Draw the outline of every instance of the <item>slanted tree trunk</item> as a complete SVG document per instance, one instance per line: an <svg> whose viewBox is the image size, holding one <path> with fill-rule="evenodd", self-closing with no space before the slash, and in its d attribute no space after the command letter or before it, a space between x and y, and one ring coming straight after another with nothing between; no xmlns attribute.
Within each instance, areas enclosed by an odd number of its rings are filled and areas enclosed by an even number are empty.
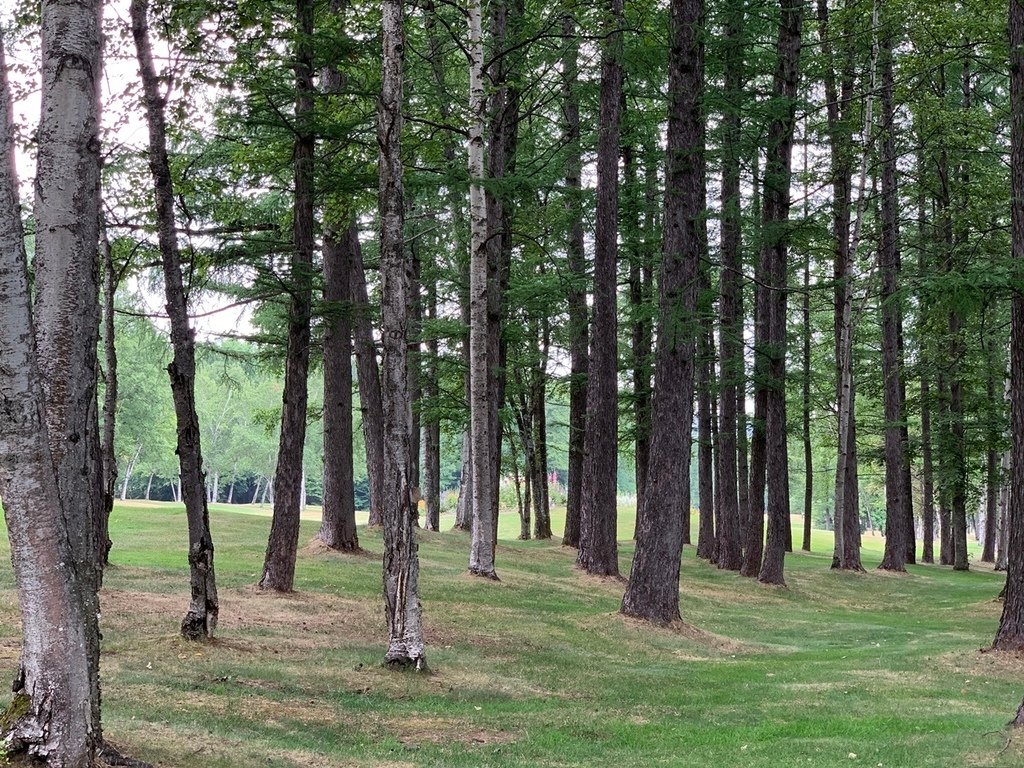
<svg viewBox="0 0 1024 768"><path fill-rule="evenodd" d="M586 297L586 272L581 194L581 160L579 103L577 92L579 43L577 38L575 21L571 11L562 16L562 84L563 138L566 148L565 180L567 219L567 262L571 277L568 293L570 374L569 395L569 433L566 520L562 543L566 546L579 547L584 465L589 351L588 311Z"/></svg>
<svg viewBox="0 0 1024 768"><path fill-rule="evenodd" d="M291 261L291 299L288 312L284 391L277 465L274 480L273 517L259 587L286 593L293 589L302 500L303 462L307 411L313 252L315 247L313 194L315 137L313 122L313 45L314 9L312 0L296 0L297 38L295 45L295 74L296 94L293 160L295 190L293 208L293 234L294 250Z"/></svg>
<svg viewBox="0 0 1024 768"><path fill-rule="evenodd" d="M597 157L597 192L592 314L590 334L591 344L587 389L587 425L585 437L584 481L580 544L577 565L592 575L618 576L617 517L618 390L617 385L617 308L618 168L623 68L623 0L610 0L605 23L607 35L601 50L601 75Z"/></svg>
<svg viewBox="0 0 1024 768"><path fill-rule="evenodd" d="M381 255L383 360L381 380L385 438L384 461L384 593L389 642L384 664L393 668L426 669L426 663L418 582L419 565L412 510L412 488L410 484L408 348L407 330L408 290L408 270L403 245L404 206L403 195L403 170L401 152L404 50L403 6L401 0L383 0L383 74L378 110L380 251Z"/></svg>
<svg viewBox="0 0 1024 768"><path fill-rule="evenodd" d="M484 175L484 144L483 131L487 105L483 77L482 11L479 0L472 0L468 8L470 72L470 101L471 123L469 134L470 216L471 253L470 276L470 396L472 487L472 526L469 570L471 574L493 579L497 578L494 566L494 520L492 514L492 496L498 492L492 480L493 445L492 424L490 418L490 400L497 395L492 391L490 346L488 330L489 295L493 289L488 272L488 219L487 202L483 187Z"/></svg>
<svg viewBox="0 0 1024 768"><path fill-rule="evenodd" d="M778 117L771 122L768 135L764 190L762 253L767 264L768 292L768 340L770 385L767 389L766 428L768 528L762 565L758 578L761 583L784 585L784 556L790 542L789 472L785 390L787 318L787 252L789 236L790 183L802 30L803 0L781 0L782 15L778 36L778 60L773 89L778 105Z"/></svg>
<svg viewBox="0 0 1024 768"><path fill-rule="evenodd" d="M706 239L702 214L705 208L702 99L703 93L703 48L704 0L672 0L670 7L669 78L669 116L667 140L664 246L661 270L650 473L642 507L631 574L621 606L622 613L662 624L679 619L679 576L683 526L678 504L689 481L693 406L696 296L695 285Z"/></svg>
<svg viewBox="0 0 1024 768"><path fill-rule="evenodd" d="M760 572L763 557L766 474L766 417L767 395L765 387L767 359L765 351L768 340L768 322L769 314L766 263L762 253L758 259L755 272L754 305L754 408L750 452L750 465L747 527L744 536L744 559L741 569L741 576L756 577Z"/></svg>
<svg viewBox="0 0 1024 768"><path fill-rule="evenodd" d="M152 485L155 473L151 472L147 481L145 496L145 500L149 501L151 498ZM176 497L178 495L173 490L173 482L172 484L172 497ZM175 498L176 503L180 499Z"/></svg>
<svg viewBox="0 0 1024 768"><path fill-rule="evenodd" d="M78 511L63 503L47 424L46 399L37 355L15 165L14 127L4 48L0 39L0 360L0 401L0 488L19 600L23 641L19 672L13 687L14 700L0 721L0 737L8 754L24 753L53 768L91 768L99 738L99 700L89 706L97 692L92 651L100 639L87 612L95 607L95 578L80 569L84 562L71 548L80 534L68 529L70 525L90 525L92 519L74 520L68 514ZM44 11L44 107L78 107L79 111L60 112L74 122L68 127L86 130L91 142L96 142L96 83L88 67L69 67L63 82L57 69L66 61L59 25L69 22L49 4ZM85 33L82 53L99 67L99 3L84 5L73 31ZM55 169L47 164L58 158L64 147L40 144L41 181L40 202L54 204L48 194ZM61 343L81 347L91 326L87 323L76 328L70 323ZM86 196L81 220L84 230L90 231L89 217L98 218L98 206ZM83 247L68 254L78 271L93 266L80 258L89 251ZM89 165L89 157L81 157L73 167L80 170ZM51 121L40 138L54 139ZM82 418L68 409L65 417ZM99 182L95 172L84 179ZM77 90L77 99L68 99Z"/></svg>
<svg viewBox="0 0 1024 768"><path fill-rule="evenodd" d="M898 191L896 177L895 123L892 19L889 10L883 16L884 28L881 47L881 139L881 238L879 256L882 286L881 295L882 331L882 361L885 426L884 442L886 515L885 534L885 547L880 569L905 572L908 533L903 512L906 504L904 482L905 445L902 438L903 406L899 330L899 314L901 310L898 299L899 271Z"/></svg>
<svg viewBox="0 0 1024 768"><path fill-rule="evenodd" d="M159 241L165 288L166 307L171 323L171 340L174 356L168 370L170 376L177 428L177 452L189 533L189 554L191 593L190 605L181 626L181 635L187 639L196 640L211 637L216 626L219 608L214 567L214 552L205 493L199 425L195 399L195 362L194 335L188 320L186 289L183 280L174 211L174 196L167 153L164 103L154 66L148 26L148 0L133 0L131 7L132 29L142 79L149 134L150 167L154 182Z"/></svg>
<svg viewBox="0 0 1024 768"><path fill-rule="evenodd" d="M370 506L368 524L372 526L383 525L383 501L384 433L380 371L378 367L376 346L374 341L367 285L357 222L353 219L346 234L348 248L353 260L350 272L349 297L352 308L352 325L356 362L362 428L364 439L369 486Z"/></svg>

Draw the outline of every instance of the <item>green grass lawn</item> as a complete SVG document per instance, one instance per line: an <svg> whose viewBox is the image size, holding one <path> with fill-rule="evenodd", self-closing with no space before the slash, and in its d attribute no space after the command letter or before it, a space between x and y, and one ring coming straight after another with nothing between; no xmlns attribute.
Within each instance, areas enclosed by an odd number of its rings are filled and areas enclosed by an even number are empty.
<svg viewBox="0 0 1024 768"><path fill-rule="evenodd" d="M106 735L128 753L164 766L324 767L329 766L843 766L1012 766L1024 762L1024 739L1002 730L1024 694L1024 659L978 652L990 643L998 621L1001 576L977 565L967 574L936 566L913 566L908 577L878 574L881 539L865 538L866 575L830 573L831 535L816 531L813 553L786 557L787 590L767 588L696 560L689 546L684 553L681 590L683 618L694 629L660 630L618 616L623 583L584 577L573 569L574 553L551 542L517 542L518 519L504 515L497 557L500 584L466 576L468 537L458 532L420 533L423 600L431 675L389 672L379 666L384 650L379 531L359 531L369 556L339 555L307 546L316 529L315 513L303 525L295 595L278 596L255 591L269 526L266 509L215 506L212 514L221 602L221 622L216 642L194 646L177 639L177 627L187 605L184 512L176 504L118 504L110 524L114 546L103 597L103 706ZM20 643L12 577L8 567L0 572L0 679L12 677ZM622 510L620 565L629 570L632 511Z"/></svg>

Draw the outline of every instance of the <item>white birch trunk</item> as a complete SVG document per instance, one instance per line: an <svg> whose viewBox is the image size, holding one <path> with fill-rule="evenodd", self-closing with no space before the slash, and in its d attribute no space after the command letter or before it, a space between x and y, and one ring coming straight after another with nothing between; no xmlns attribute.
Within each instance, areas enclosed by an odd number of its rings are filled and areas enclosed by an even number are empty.
<svg viewBox="0 0 1024 768"><path fill-rule="evenodd" d="M99 733L98 706L91 706L94 684L86 604L83 593L91 589L91 583L81 578L68 529L67 508L62 503L46 419L43 382L38 362L20 214L14 157L13 126L2 39L0 39L0 359L4 361L0 374L0 486L21 612L23 639L20 673L14 687L14 698L0 737L0 748L11 753L25 752L51 766L65 768L91 767ZM53 36L52 21L44 34Z"/></svg>
<svg viewBox="0 0 1024 768"><path fill-rule="evenodd" d="M494 524L491 512L493 488L491 475L492 461L490 426L488 411L490 403L488 349L488 275L487 210L484 186L484 129L486 113L486 94L483 81L482 13L480 0L472 0L468 6L469 44L470 127L468 145L470 236L470 402L472 522L471 545L469 569L472 574L496 579L493 548Z"/></svg>

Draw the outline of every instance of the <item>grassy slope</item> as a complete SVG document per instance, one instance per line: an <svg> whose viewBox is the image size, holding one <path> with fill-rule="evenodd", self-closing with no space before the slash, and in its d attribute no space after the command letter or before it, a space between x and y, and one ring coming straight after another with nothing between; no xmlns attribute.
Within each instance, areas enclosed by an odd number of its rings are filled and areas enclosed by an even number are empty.
<svg viewBox="0 0 1024 768"><path fill-rule="evenodd" d="M977 652L990 641L998 618L999 576L981 568L960 575L936 566L911 568L911 577L835 574L828 570L830 535L817 532L814 553L787 557L788 590L772 590L696 561L689 546L683 559L683 616L699 633L653 629L616 616L622 584L585 578L572 570L573 554L554 543L513 541L519 522L506 515L498 552L499 585L466 577L466 535L421 533L421 555L430 676L389 673L378 666L383 651L378 531L360 531L371 557L344 556L307 547L300 557L296 596L264 595L254 591L269 523L264 513L239 514L219 506L212 513L223 611L218 642L189 646L175 637L186 602L184 513L172 504L118 505L112 521L114 567L108 572L104 598L104 710L107 735L131 753L166 766L815 766L909 766L1020 765L1024 751L1000 730L1024 693L1024 661ZM10 678L18 656L17 617L9 568L0 573L0 678ZM864 561L871 570L880 558L880 539L867 539ZM303 525L303 545L316 533L312 519ZM627 569L633 545L623 545L620 564ZM619 530L625 540L633 520L627 517Z"/></svg>

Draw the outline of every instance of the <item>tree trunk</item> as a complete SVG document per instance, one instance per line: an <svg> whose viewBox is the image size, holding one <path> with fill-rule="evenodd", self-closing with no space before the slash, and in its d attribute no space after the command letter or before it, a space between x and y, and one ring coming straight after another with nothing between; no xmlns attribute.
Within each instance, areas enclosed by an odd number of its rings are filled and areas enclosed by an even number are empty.
<svg viewBox="0 0 1024 768"><path fill-rule="evenodd" d="M670 7L669 88L669 116L667 140L664 245L660 281L660 293L652 429L651 464L631 572L621 608L622 613L662 624L679 619L679 576L683 527L678 505L689 483L693 405L696 297L694 287L706 242L703 214L705 208L702 99L703 93L703 48L704 0L672 0Z"/></svg>
<svg viewBox="0 0 1024 768"><path fill-rule="evenodd" d="M767 359L765 353L768 337L769 305L768 301L766 261L762 253L758 259L755 273L754 304L754 407L750 454L748 513L744 538L744 558L740 574L749 577L757 577L761 570L764 544L764 522L767 454L766 449L766 417L767 395L765 387Z"/></svg>
<svg viewBox="0 0 1024 768"><path fill-rule="evenodd" d="M149 501L151 498L152 485L155 473L151 472L148 479L146 489L145 496L145 500Z"/></svg>
<svg viewBox="0 0 1024 768"><path fill-rule="evenodd" d="M19 673L14 685L14 700L3 718L0 733L6 753L24 752L55 768L91 768L100 733L94 649L98 649L94 612L91 618L86 613L95 607L95 577L83 570L83 554L71 550L80 535L68 525L89 528L90 518L75 520L68 515L77 511L63 503L48 431L43 379L37 357L14 157L14 128L4 48L0 39L0 357L5 363L0 369L0 487L19 599L23 640ZM70 20L51 4L44 9L44 104L87 132L91 143L96 142L96 82L92 79L99 66L99 3L82 6L73 31L84 32L82 51L96 68L69 66L62 82L59 67L68 59L59 27ZM54 125L43 114L48 144L40 144L41 183L40 202L52 204L53 163L65 148L51 144ZM89 322L74 328L68 317L62 343L85 348ZM99 210L86 197L81 229L88 231ZM93 266L80 258L89 251L84 245L71 253L77 271ZM84 156L64 170L81 169L90 164ZM89 171L83 180L98 182L96 174ZM69 409L65 418L83 418Z"/></svg>
<svg viewBox="0 0 1024 768"><path fill-rule="evenodd" d="M534 490L533 494L535 527L534 534L537 539L552 539L548 485L547 425L546 412L546 373L550 342L550 329L547 317L543 317L539 324L539 361L531 372L531 400L534 452Z"/></svg>
<svg viewBox="0 0 1024 768"><path fill-rule="evenodd" d="M593 575L618 576L617 525L617 447L618 429L617 346L617 308L618 168L623 68L623 0L610 0L605 22L606 37L601 50L601 75L597 157L597 191L594 268L594 290L590 336L592 341L588 375L583 502L578 566Z"/></svg>
<svg viewBox="0 0 1024 768"><path fill-rule="evenodd" d="M401 0L383 0L383 65L382 86L378 109L380 251L381 255L383 360L381 380L385 437L384 462L384 592L389 641L385 662L388 667L426 669L418 582L419 564L411 504L408 402L409 397L407 324L409 267L403 250L403 170L401 153L404 47L403 9Z"/></svg>
<svg viewBox="0 0 1024 768"><path fill-rule="evenodd" d="M426 367L424 373L423 398L430 406L432 412L421 416L423 436L423 463L422 494L426 503L426 517L424 526L427 530L439 531L440 505L441 489L440 484L441 446L440 417L436 413L439 394L438 376L439 344L436 334L432 333L427 341ZM437 318L437 289L436 280L432 278L427 287L427 319L434 322Z"/></svg>
<svg viewBox="0 0 1024 768"><path fill-rule="evenodd" d="M768 528L762 565L758 578L761 583L784 585L784 557L790 541L789 473L785 389L787 320L787 260L792 152L799 73L803 7L803 0L781 0L782 15L778 37L778 60L773 90L779 105L779 117L773 120L769 129L764 188L762 254L768 265L766 270L770 288L768 292L768 337L770 386L766 388L766 428Z"/></svg>
<svg viewBox="0 0 1024 768"><path fill-rule="evenodd" d="M484 177L484 123L487 105L483 77L482 11L479 0L472 0L469 6L470 105L471 121L469 144L471 263L470 268L470 396L472 487L472 526L469 570L472 574L493 579L497 578L494 566L494 521L492 515L492 496L497 494L497 488L492 482L493 440L489 401L497 395L492 390L488 317L489 295L494 289L488 273L488 207L483 185Z"/></svg>
<svg viewBox="0 0 1024 768"><path fill-rule="evenodd" d="M1019 651L1024 650L1024 296L1017 292L1012 299L1011 340L1010 347L1011 383L1010 387L1012 454L1011 465L1007 573L1002 614L993 645L995 649ZM1009 12L1011 151L1010 173L1012 199L1024 200L1024 5L1018 0L1011 0ZM1024 263L1024 208L1014 204L1011 215L1012 228L1011 251L1016 266ZM1024 724L1024 703L1013 720L1015 725Z"/></svg>
<svg viewBox="0 0 1024 768"><path fill-rule="evenodd" d="M372 526L383 525L383 498L384 434L381 386L381 379L377 361L377 352L374 340L367 285L357 222L353 220L348 229L346 237L353 262L350 272L349 297L353 314L352 326L356 359L357 379L369 485L370 506L368 524Z"/></svg>
<svg viewBox="0 0 1024 768"><path fill-rule="evenodd" d="M101 569L109 563L109 553L112 543L109 537L109 519L113 506L117 476L117 463L115 449L116 418L118 391L118 378L114 320L116 287L118 280L114 273L112 251L105 224L101 218L100 240L103 272L103 339L105 362L104 381L102 445L101 449L103 486L104 491L102 512L96 534L97 552ZM102 580L102 569L99 576Z"/></svg>
<svg viewBox="0 0 1024 768"><path fill-rule="evenodd" d="M803 327L803 355L802 428L805 482L804 483L803 528L802 549L807 552L811 551L813 490L814 484L811 433L811 337L810 300L810 254L804 266L803 286L804 290L802 311ZM807 164L805 159L805 172Z"/></svg>
<svg viewBox="0 0 1024 768"><path fill-rule="evenodd" d="M855 398L852 365L853 330L852 325L852 283L851 214L853 159L850 119L853 101L854 79L854 49L848 27L840 31L843 59L838 83L832 42L833 38L827 0L817 0L818 25L822 51L826 61L824 81L827 106L827 118L831 160L832 202L832 225L835 248L834 268L835 294L836 398L839 421L835 502L835 544L832 568L863 570L860 560L857 485Z"/></svg>
<svg viewBox="0 0 1024 768"><path fill-rule="evenodd" d="M711 432L710 361L708 357L707 334L700 332L700 339L696 342L697 356L696 365L697 369L696 390L697 411L698 511L698 536L697 555L734 571L735 548L730 547L732 540L722 541L723 532L715 515L713 475L712 463L714 459ZM698 294L705 292L707 286L703 275L699 280ZM701 298L697 297L698 312L701 312Z"/></svg>
<svg viewBox="0 0 1024 768"><path fill-rule="evenodd" d="M722 123L721 256L719 315L720 387L718 443L716 454L718 460L720 515L734 533L737 551L741 545L746 514L741 511L738 486L737 465L738 411L740 407L744 366L743 352L744 348L742 305L742 254L741 177L739 154L744 86L743 38L745 23L744 1L734 0L725 5L724 36L722 41L725 71Z"/></svg>
<svg viewBox="0 0 1024 768"><path fill-rule="evenodd" d="M562 544L566 546L579 547L584 465L589 354L588 308L586 298L587 282L581 196L581 160L579 103L577 92L579 43L576 34L576 26L572 13L564 13L562 20L562 105L564 118L563 139L566 146L565 185L566 189L565 204L567 211L567 263L572 278L568 293L570 374L569 393L569 442L566 520Z"/></svg>
<svg viewBox="0 0 1024 768"><path fill-rule="evenodd" d="M128 489L131 478L134 473L136 465L143 449L142 445L138 444L132 457L126 466L120 494L120 500L125 501L127 498Z"/></svg>
<svg viewBox="0 0 1024 768"><path fill-rule="evenodd" d="M181 635L190 640L212 637L217 621L219 608L214 567L214 550L205 495L199 425L195 399L195 363L194 334L189 325L186 290L183 280L174 211L174 195L167 153L164 103L157 74L154 69L148 26L148 0L133 0L131 7L132 30L141 73L149 134L150 169L154 180L158 234L165 291L166 307L171 324L171 340L174 356L168 368L174 404L177 430L176 447L189 532L189 553L191 602L181 625Z"/></svg>
<svg viewBox="0 0 1024 768"><path fill-rule="evenodd" d="M899 323L900 308L897 291L900 282L897 172L896 168L893 45L890 11L884 13L881 53L881 120L881 238L879 256L881 277L882 359L885 429L884 440L886 513L884 554L879 569L905 572L908 533L905 516L904 477L905 447L901 427L903 422L902 377L900 354Z"/></svg>
<svg viewBox="0 0 1024 768"><path fill-rule="evenodd" d="M293 234L294 250L291 261L291 280L284 390L277 467L274 478L273 516L259 588L283 592L292 592L298 545L302 488L302 472L307 412L313 253L315 248L314 221L314 164L315 138L313 122L313 48L314 8L312 0L296 0L295 86L296 92L293 160L295 189L293 207Z"/></svg>
<svg viewBox="0 0 1024 768"><path fill-rule="evenodd" d="M330 548L338 550L356 551L360 549L355 517L353 453L352 390L352 345L349 307L346 303L352 259L348 238L333 231L324 234L323 259L324 301L326 305L323 363L324 392L323 409L323 476L322 521L317 538ZM335 73L330 73L325 84L328 89Z"/></svg>
<svg viewBox="0 0 1024 768"><path fill-rule="evenodd" d="M999 509L999 531L997 547L997 553L995 571L1006 571L1008 562L1008 552L1010 485L1010 451L1006 451L1002 455Z"/></svg>

